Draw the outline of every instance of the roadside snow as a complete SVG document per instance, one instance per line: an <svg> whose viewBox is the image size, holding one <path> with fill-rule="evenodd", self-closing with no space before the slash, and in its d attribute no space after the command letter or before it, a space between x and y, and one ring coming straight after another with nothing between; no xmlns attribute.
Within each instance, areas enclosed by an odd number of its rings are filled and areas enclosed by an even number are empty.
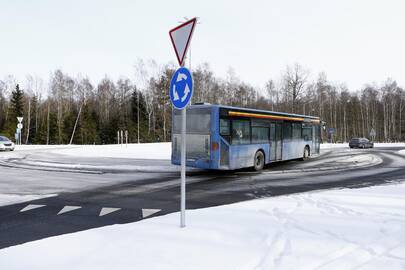
<svg viewBox="0 0 405 270"><path fill-rule="evenodd" d="M23 152L42 151L71 156L90 157L100 157L121 158L144 159L160 159L169 160L171 157L171 142L166 142L164 143L150 143L140 144L116 145L118 144L110 145L24 145L16 146L16 152ZM337 148L348 148L348 143L343 143L335 144L325 143L320 145L321 149L325 150ZM375 147L405 147L405 143L375 143Z"/></svg>
<svg viewBox="0 0 405 270"><path fill-rule="evenodd" d="M31 194L24 195L18 194L0 194L0 206L2 206L20 203L27 201L35 200L44 198L56 196L56 194L35 195Z"/></svg>
<svg viewBox="0 0 405 270"><path fill-rule="evenodd" d="M399 151L398 152L398 153L405 156L405 150L401 150Z"/></svg>
<svg viewBox="0 0 405 270"><path fill-rule="evenodd" d="M320 144L320 149L322 150L326 149L343 148L348 147L348 143L334 143L336 144L328 143L322 143L324 144Z"/></svg>
<svg viewBox="0 0 405 270"><path fill-rule="evenodd" d="M19 161L16 165L21 168L29 168L33 166L40 168L47 169L58 169L69 171L73 171L78 170L82 172L92 173L97 172L105 171L114 172L132 172L136 171L149 172L179 172L179 166L171 165L172 164L166 165L117 165L113 164L105 165L94 165L71 163L58 163L42 161L36 161L24 160L23 162ZM193 170L193 168L189 168L188 170Z"/></svg>
<svg viewBox="0 0 405 270"><path fill-rule="evenodd" d="M98 157L121 158L144 159L165 159L167 160L171 158L171 145L170 141L165 143L150 143L140 144L116 145L59 145L55 146L37 145L22 145L16 147L16 151L34 151L43 150L47 152L72 156L89 157Z"/></svg>
<svg viewBox="0 0 405 270"><path fill-rule="evenodd" d="M349 147L348 143L333 143L335 144L329 143L324 143L320 145L321 150L322 149L326 149L343 148L347 148ZM374 147L376 148L385 147L404 147L405 149L405 143L374 143Z"/></svg>
<svg viewBox="0 0 405 270"><path fill-rule="evenodd" d="M276 197L187 212L187 228L179 229L179 213L145 220L137 223L110 226L46 239L0 250L0 269L70 269L230 269L390 269L405 269L405 184L369 188L326 191Z"/></svg>

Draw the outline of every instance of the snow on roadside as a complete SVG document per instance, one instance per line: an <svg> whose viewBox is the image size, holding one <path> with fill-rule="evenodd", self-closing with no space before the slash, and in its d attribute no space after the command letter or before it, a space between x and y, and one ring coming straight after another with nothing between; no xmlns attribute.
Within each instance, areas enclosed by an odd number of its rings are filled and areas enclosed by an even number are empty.
<svg viewBox="0 0 405 270"><path fill-rule="evenodd" d="M72 156L91 157L129 158L136 159L163 159L167 160L171 158L171 142L166 142L164 143L149 143L137 144L119 145L115 144L111 145L21 145L16 147L16 152L43 151ZM320 145L321 149L324 150L340 148L348 148L348 143L339 143L335 144L325 143ZM405 143L375 143L375 147L405 147Z"/></svg>
<svg viewBox="0 0 405 270"><path fill-rule="evenodd" d="M72 156L89 157L98 157L121 158L144 159L171 159L171 142L166 142L164 143L150 143L121 145L116 144L112 145L59 145L55 146L37 145L25 145L17 146L16 151L24 151L24 152L36 150L43 150L47 152Z"/></svg>
<svg viewBox="0 0 405 270"><path fill-rule="evenodd" d="M25 195L17 194L0 194L0 206L3 206L8 205L21 203L27 201L35 200L45 198L56 196L56 194L49 194L41 195L29 194Z"/></svg>
<svg viewBox="0 0 405 270"><path fill-rule="evenodd" d="M374 147L404 147L405 149L405 143L374 143Z"/></svg>
<svg viewBox="0 0 405 270"><path fill-rule="evenodd" d="M217 207L187 211L187 228L179 229L179 214L175 213L130 224L110 226L41 240L0 250L0 269L156 269L326 269L405 269L405 184L398 184L370 188L339 190L307 193L269 198Z"/></svg>
<svg viewBox="0 0 405 270"><path fill-rule="evenodd" d="M322 149L326 149L343 148L347 148L349 147L348 143L324 143L320 145L321 150ZM404 147L405 149L405 143L374 143L374 147L376 148L383 147Z"/></svg>
<svg viewBox="0 0 405 270"><path fill-rule="evenodd" d="M322 143L324 144L320 144L320 149L322 150L326 149L343 148L348 147L348 143L334 143L336 144L328 143Z"/></svg>

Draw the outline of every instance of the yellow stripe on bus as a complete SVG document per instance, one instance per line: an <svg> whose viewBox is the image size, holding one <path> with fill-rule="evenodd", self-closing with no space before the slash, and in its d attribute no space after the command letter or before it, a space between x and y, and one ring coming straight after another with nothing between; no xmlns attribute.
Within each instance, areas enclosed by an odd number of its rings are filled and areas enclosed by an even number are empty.
<svg viewBox="0 0 405 270"><path fill-rule="evenodd" d="M249 117L256 118L269 119L278 120L282 120L299 121L303 122L305 118L295 117L278 116L272 115L259 114L253 113L237 112L233 111L229 111L227 115L232 116ZM310 121L315 123L319 123L319 120L313 120L311 119Z"/></svg>

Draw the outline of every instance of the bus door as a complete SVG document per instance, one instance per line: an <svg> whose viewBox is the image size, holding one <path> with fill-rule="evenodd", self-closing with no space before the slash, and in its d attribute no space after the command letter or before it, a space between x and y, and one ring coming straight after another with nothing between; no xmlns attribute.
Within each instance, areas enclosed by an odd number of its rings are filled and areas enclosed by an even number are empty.
<svg viewBox="0 0 405 270"><path fill-rule="evenodd" d="M280 123L271 123L270 126L270 160L272 161L281 160L282 158L282 124Z"/></svg>
<svg viewBox="0 0 405 270"><path fill-rule="evenodd" d="M313 141L315 145L315 153L319 154L320 152L320 126L318 126L314 125L313 128L313 134L314 138Z"/></svg>

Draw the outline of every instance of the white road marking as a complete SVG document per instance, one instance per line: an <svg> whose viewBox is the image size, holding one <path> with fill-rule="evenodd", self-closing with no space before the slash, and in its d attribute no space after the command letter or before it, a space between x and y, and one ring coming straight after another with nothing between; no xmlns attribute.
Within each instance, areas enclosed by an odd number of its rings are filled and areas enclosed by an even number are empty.
<svg viewBox="0 0 405 270"><path fill-rule="evenodd" d="M58 215L68 212L78 209L83 208L80 206L64 206L63 209L60 210L57 215Z"/></svg>
<svg viewBox="0 0 405 270"><path fill-rule="evenodd" d="M99 216L103 216L119 210L122 208L115 208L103 207L100 212Z"/></svg>
<svg viewBox="0 0 405 270"><path fill-rule="evenodd" d="M22 212L23 212L31 210L38 208L40 208L45 206L47 205L38 205L34 204L30 204L28 205L19 211Z"/></svg>
<svg viewBox="0 0 405 270"><path fill-rule="evenodd" d="M143 218L147 217L161 211L161 209L142 209L142 214Z"/></svg>

